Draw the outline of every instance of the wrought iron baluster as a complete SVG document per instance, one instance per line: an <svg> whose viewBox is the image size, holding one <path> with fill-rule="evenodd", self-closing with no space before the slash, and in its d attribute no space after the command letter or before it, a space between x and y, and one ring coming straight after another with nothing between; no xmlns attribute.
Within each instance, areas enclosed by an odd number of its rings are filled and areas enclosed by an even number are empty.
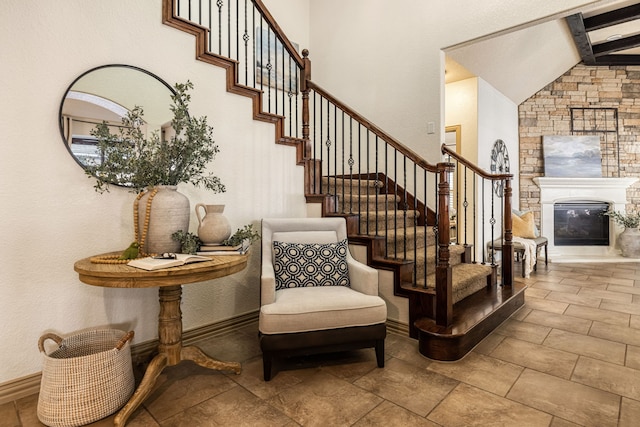
<svg viewBox="0 0 640 427"><path fill-rule="evenodd" d="M361 146L361 132L362 126L358 121L358 142L357 146L358 148L357 152L358 158L358 188L357 209L357 213L361 219L362 204L362 192L361 187L362 175ZM361 221L358 221L358 234L361 234ZM368 187L370 182L367 179L367 200L369 193ZM353 195L352 198L353 201Z"/></svg>
<svg viewBox="0 0 640 427"><path fill-rule="evenodd" d="M427 289L427 285L428 265L427 261L428 243L428 224L426 218L424 220L424 233L423 238L425 258L425 267L423 277L424 283L423 288ZM425 215L427 209L428 203L427 194L427 184L428 186L427 177L427 171L423 169L423 190L424 192L423 197L425 209ZM415 284L414 282L414 286L417 286L417 279Z"/></svg>
<svg viewBox="0 0 640 427"><path fill-rule="evenodd" d="M411 162L413 163L413 189L414 197L413 203L414 215L413 228L413 246L414 244L413 253L413 259L417 261L414 264L414 283L417 279L417 262L418 258L417 255L418 223L417 219L418 207L418 197L419 197L417 193L418 189L417 182L417 166L415 162Z"/></svg>
<svg viewBox="0 0 640 427"><path fill-rule="evenodd" d="M239 0L236 0L236 35L235 39L236 41L236 57L235 59L239 60L240 58L240 50L239 52L240 47L239 38L238 39L239 33L240 23L239 18L240 20ZM236 79L238 79L239 80L237 76ZM236 71L239 72L239 70Z"/></svg>
<svg viewBox="0 0 640 427"><path fill-rule="evenodd" d="M323 112L323 107L325 98L322 96L320 96L320 105L318 114L319 118L318 129L319 127L318 151L320 164L323 164L323 157L322 142L324 139L324 135ZM319 177L314 177L314 181L319 178L321 185L321 194L322 192L322 170L319 170ZM330 187L328 183L327 187L327 191L330 191Z"/></svg>
<svg viewBox="0 0 640 427"><path fill-rule="evenodd" d="M398 162L397 158L398 150L394 147L394 154L393 159L394 163L393 168L394 168L393 172L394 176L393 178L394 184L394 194L397 195L398 193L398 177L397 172L398 166ZM393 226L394 232L397 231L397 223L398 205L395 203L393 213ZM398 242L397 240L397 236L394 236L393 247L394 257L397 258L398 253L397 246ZM385 222L388 228L388 218L385 218ZM386 232L387 237L389 232L387 227Z"/></svg>
<svg viewBox="0 0 640 427"><path fill-rule="evenodd" d="M255 89L257 86L257 73L260 72L258 67L256 66L258 63L256 29L256 11L255 6L252 10L252 23L251 28L252 38L251 36L252 44L252 55L253 59L252 64L253 70L252 74L253 86ZM260 67L262 64L260 61Z"/></svg>
<svg viewBox="0 0 640 427"><path fill-rule="evenodd" d="M491 196L491 216L490 220L491 230L491 241L493 242L495 239L495 226L496 222L495 215L495 194L493 190L493 180L491 183L492 187ZM500 245L504 248L504 224L502 224L503 232L501 237L501 241ZM496 265L495 260L495 249L492 252L492 261L491 265L494 266Z"/></svg>
<svg viewBox="0 0 640 427"><path fill-rule="evenodd" d="M407 169L406 156L403 155L403 185L404 189L403 194L403 231L404 229L403 238L403 259L407 259L407 240L406 231L408 230L407 226L408 206L407 178ZM398 229L397 224L397 218L394 233L397 236Z"/></svg>
<svg viewBox="0 0 640 427"><path fill-rule="evenodd" d="M264 70L266 67L264 55L264 38L263 21L261 16L260 18L260 22L258 34L259 40L259 56L260 66L256 68L259 74L260 87L260 90L264 90ZM256 75L256 80L258 77Z"/></svg>
<svg viewBox="0 0 640 427"><path fill-rule="evenodd" d="M353 118L349 115L349 157L347 161L349 169L349 191L351 196L349 202L349 213L353 215L353 167L354 163L353 154Z"/></svg>
<svg viewBox="0 0 640 427"><path fill-rule="evenodd" d="M482 185L481 189L482 197L481 201L482 211L481 217L482 231L482 242L486 242L485 232L486 233L485 227L486 223L485 218L485 195L486 181L484 177L482 177L481 180ZM482 265L486 264L485 254L485 250L483 247L482 254ZM493 252L493 241L492 239L491 247Z"/></svg>
<svg viewBox="0 0 640 427"><path fill-rule="evenodd" d="M377 134L375 137L375 174L376 182L381 182L379 178L379 142L379 138ZM377 219L376 217L375 228L375 237L379 236L379 232ZM376 194L376 205L377 207L378 198L377 191ZM385 203L385 208L388 204L389 203ZM378 212L378 209L376 209L376 212Z"/></svg>
<svg viewBox="0 0 640 427"><path fill-rule="evenodd" d="M295 131L295 136L298 137L299 135L298 131L299 129L299 117L298 100L298 96L296 96L295 99L295 112L296 110L295 119L295 124L296 122ZM296 84L299 80L299 70L297 66L294 68L295 72L295 80L294 85L296 85L296 95L300 90L300 86Z"/></svg>
<svg viewBox="0 0 640 427"><path fill-rule="evenodd" d="M333 152L333 193L335 194L333 210L338 213L339 198L338 200L338 123L337 125L338 117L338 107L333 103L333 120L337 123L333 128L333 139L334 143ZM342 118L344 121L344 114ZM329 161L329 159L326 160Z"/></svg>
<svg viewBox="0 0 640 427"><path fill-rule="evenodd" d="M208 17L209 25L208 38L209 36L208 42L208 46L207 48L209 52L212 52L213 38L213 31L211 31L213 26L212 5L212 0L208 0Z"/></svg>
<svg viewBox="0 0 640 427"><path fill-rule="evenodd" d="M293 116L292 100L293 96L292 78L292 74L289 73L288 89L289 107L289 115L288 113L289 121L289 135L293 137L293 132L292 128L294 119ZM288 69L291 70L292 68L292 58L289 54L288 61ZM297 137L297 133L295 136Z"/></svg>
<svg viewBox="0 0 640 427"><path fill-rule="evenodd" d="M367 179L371 179L370 172L370 130L367 129L366 140L366 175ZM366 229L366 234L369 235L370 231L370 212L372 211L369 206L370 197L367 193L366 202L367 207L366 212L366 223L365 221ZM375 204L375 208L372 210L378 210L378 206L377 202L378 198L378 191L377 182L375 179L373 180L375 188L374 194Z"/></svg>
<svg viewBox="0 0 640 427"><path fill-rule="evenodd" d="M271 112L271 71L272 67L271 60L271 29L269 26L267 29L267 62L266 66L267 72L267 103L268 107L266 111Z"/></svg>
<svg viewBox="0 0 640 427"><path fill-rule="evenodd" d="M274 89L274 96L275 108L274 112L277 114L279 113L278 104L278 82L279 84L278 77L278 63L279 65L278 57L278 53L280 50L279 44L279 40L274 33L274 59L273 63L274 75L273 79L274 79L273 85ZM284 56L284 49L282 45L282 56ZM270 86L271 88L271 83Z"/></svg>
<svg viewBox="0 0 640 427"><path fill-rule="evenodd" d="M326 130L327 134L325 143L326 149L326 156L327 162L330 167L330 150L332 143L330 136L330 108L331 106L329 100L327 100L327 117ZM328 166L327 168L327 182L328 190L330 187L330 171ZM324 166L325 163L322 157L322 153L320 153L321 157L321 164ZM337 194L334 189L334 196L337 197ZM321 140L323 140L322 131L321 133Z"/></svg>
<svg viewBox="0 0 640 427"><path fill-rule="evenodd" d="M218 11L218 45L219 49L218 50L218 54L222 55L222 8L224 3L223 0L217 0L216 5L217 3Z"/></svg>
<svg viewBox="0 0 640 427"><path fill-rule="evenodd" d="M476 237L477 235L477 217L476 219L477 211L477 185L476 187L477 181L477 175L474 174L472 178L473 180L473 196L472 194L473 202L473 232L472 237L473 239L472 244L474 249L477 247ZM476 255L476 250L473 250L472 253L472 262L477 264Z"/></svg>
<svg viewBox="0 0 640 427"><path fill-rule="evenodd" d="M318 141L317 134L317 122L318 124L317 116L318 112L316 102L318 95L315 91L313 94L313 116L312 114L313 122L312 126L313 128L313 152L315 156L318 151L317 142ZM316 168L315 165L312 169L312 179L314 194L318 193L316 186ZM319 193L323 192L322 180L320 180L320 184ZM321 152L321 146L320 149Z"/></svg>
<svg viewBox="0 0 640 427"><path fill-rule="evenodd" d="M342 193L344 196L345 188L345 125L344 121L345 117L345 113L342 109L342 135L341 139L342 151L341 149L342 156L341 160L342 180L341 187L342 185ZM342 208L341 212L345 214L345 201L343 196L342 204L341 202Z"/></svg>
<svg viewBox="0 0 640 427"><path fill-rule="evenodd" d="M227 31L228 41L228 57L231 58L231 7L231 3L229 3L227 9L227 23L228 27Z"/></svg>
<svg viewBox="0 0 640 427"><path fill-rule="evenodd" d="M282 78L281 83L282 81L281 90L281 107L282 109L280 114L286 117L285 110L285 100L286 84L285 61L285 57L289 54L284 47L284 43L280 42L280 45L282 49L281 62ZM276 107L276 111L278 111L277 109ZM276 75L277 77L277 70ZM277 89L277 83L276 86Z"/></svg>
<svg viewBox="0 0 640 427"><path fill-rule="evenodd" d="M464 213L464 227L463 231L464 237L464 246L466 247L468 244L467 240L468 234L468 209L469 203L467 198L468 190L467 183L468 169L465 164L464 171L464 178L463 187L464 199L463 203Z"/></svg>
<svg viewBox="0 0 640 427"><path fill-rule="evenodd" d="M247 86L249 85L248 80L248 42L250 38L248 32L248 19L247 0L244 0L244 32L243 36L244 46L244 63L245 85Z"/></svg>
<svg viewBox="0 0 640 427"><path fill-rule="evenodd" d="M385 147L384 171L385 181L385 186L384 184L385 191L388 195L389 187L388 162L388 147ZM389 247L388 236L387 222L385 219L384 224L385 250L385 258L388 258L388 245ZM385 213L384 218L388 217L388 205L385 205ZM377 225L380 221L379 215L376 215L376 223ZM394 210L395 208L395 202L394 204Z"/></svg>
<svg viewBox="0 0 640 427"><path fill-rule="evenodd" d="M296 131L294 136L297 138L298 136L298 129L300 129L300 125L298 122L298 118L300 114L299 110L298 109L298 96L300 91L298 89L298 69L297 65L294 69L295 73L295 80L293 81L294 89L296 94L295 99L296 99L295 106L295 112L296 110L295 119L295 123L296 123L295 127Z"/></svg>

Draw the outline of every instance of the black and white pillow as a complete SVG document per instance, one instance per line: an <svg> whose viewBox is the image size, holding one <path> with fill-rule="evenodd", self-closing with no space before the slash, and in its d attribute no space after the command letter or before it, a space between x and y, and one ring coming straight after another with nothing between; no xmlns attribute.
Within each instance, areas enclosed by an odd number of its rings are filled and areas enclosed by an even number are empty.
<svg viewBox="0 0 640 427"><path fill-rule="evenodd" d="M347 258L348 245L346 238L340 242L324 244L290 243L273 241L274 259L274 265L276 284L276 290L296 287L319 286L350 286L348 273Z"/></svg>

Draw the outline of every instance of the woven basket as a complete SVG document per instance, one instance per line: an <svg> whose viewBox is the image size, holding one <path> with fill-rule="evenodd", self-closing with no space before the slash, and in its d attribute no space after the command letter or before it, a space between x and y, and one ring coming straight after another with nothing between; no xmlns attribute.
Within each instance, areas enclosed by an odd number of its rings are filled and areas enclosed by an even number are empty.
<svg viewBox="0 0 640 427"><path fill-rule="evenodd" d="M53 334L45 334L39 339L38 346L43 356L43 370L37 410L38 419L45 425L57 427L73 427L87 424L111 415L123 406L131 396L135 387L131 360L130 341L135 333L109 329L82 332L63 338ZM60 347L46 355L44 344L47 339L55 341Z"/></svg>

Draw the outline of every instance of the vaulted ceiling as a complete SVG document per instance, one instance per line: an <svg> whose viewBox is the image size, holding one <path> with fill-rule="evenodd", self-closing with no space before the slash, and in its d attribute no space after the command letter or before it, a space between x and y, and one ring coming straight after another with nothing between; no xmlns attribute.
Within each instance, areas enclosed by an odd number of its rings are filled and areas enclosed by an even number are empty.
<svg viewBox="0 0 640 427"><path fill-rule="evenodd" d="M447 62L445 79L447 83L471 77L480 77L518 105L574 66L582 62L588 65L640 65L640 0L611 0L611 1L595 2L593 8L570 12L541 22L533 23L499 34L445 49Z"/></svg>

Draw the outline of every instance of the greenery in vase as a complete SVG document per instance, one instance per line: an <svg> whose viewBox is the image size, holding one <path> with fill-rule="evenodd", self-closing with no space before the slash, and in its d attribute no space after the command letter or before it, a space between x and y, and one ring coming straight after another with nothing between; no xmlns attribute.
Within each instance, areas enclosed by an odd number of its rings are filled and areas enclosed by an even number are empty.
<svg viewBox="0 0 640 427"><path fill-rule="evenodd" d="M202 242L200 238L196 235L192 233L188 232L184 232L183 230L179 230L171 235L172 239L173 240L181 244L181 253L195 254L201 248Z"/></svg>
<svg viewBox="0 0 640 427"><path fill-rule="evenodd" d="M174 85L175 93L171 96L172 102L170 108L173 114L172 124L175 134L168 140L162 140L156 131L147 139L143 133L144 112L142 107L137 106L126 114L117 134L112 134L105 121L90 132L98 141L98 147L103 156L103 163L90 165L85 172L91 177L96 179L95 189L99 192L109 191L109 184L123 185L136 192L159 185L176 185L180 183L190 183L196 186L201 186L214 192L225 192L225 187L217 176L206 172L206 167L215 157L219 150L212 137L213 128L208 125L206 116L199 118L189 117L188 108L191 99L188 92L194 85L189 81L183 84L178 83Z"/></svg>
<svg viewBox="0 0 640 427"><path fill-rule="evenodd" d="M242 244L245 240L249 240L249 245L260 238L260 234L254 230L252 224L248 224L243 227L238 229L234 234L227 239L222 242L223 245L234 246Z"/></svg>
<svg viewBox="0 0 640 427"><path fill-rule="evenodd" d="M608 211L602 214L608 216L614 220L617 224L626 228L634 229L640 227L640 213L634 212L626 213L622 213L615 211Z"/></svg>

